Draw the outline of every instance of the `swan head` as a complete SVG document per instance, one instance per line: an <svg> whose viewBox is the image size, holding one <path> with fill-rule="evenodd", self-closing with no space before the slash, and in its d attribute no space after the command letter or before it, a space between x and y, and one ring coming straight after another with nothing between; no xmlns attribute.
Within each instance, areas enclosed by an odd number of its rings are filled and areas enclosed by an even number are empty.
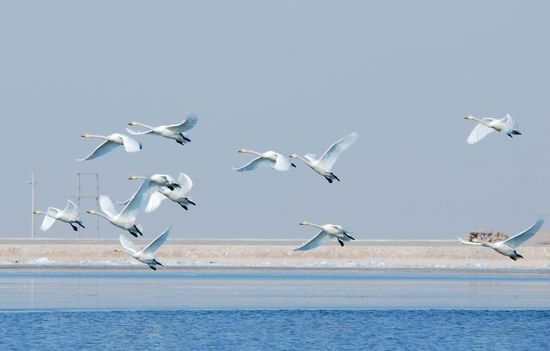
<svg viewBox="0 0 550 351"><path fill-rule="evenodd" d="M305 225L310 224L306 221L302 221L298 224L301 225Z"/></svg>
<svg viewBox="0 0 550 351"><path fill-rule="evenodd" d="M473 118L473 116L472 115L468 115L464 117L466 118L464 119L472 120Z"/></svg>
<svg viewBox="0 0 550 351"><path fill-rule="evenodd" d="M80 136L84 138L89 138L90 136L90 134L86 133L85 133Z"/></svg>
<svg viewBox="0 0 550 351"><path fill-rule="evenodd" d="M238 150L239 153L243 153L247 152L247 150L242 148Z"/></svg>
<svg viewBox="0 0 550 351"><path fill-rule="evenodd" d="M298 158L298 155L294 153L293 153L289 155L289 158L295 158L293 159Z"/></svg>
<svg viewBox="0 0 550 351"><path fill-rule="evenodd" d="M112 251L117 252L123 252L119 249L115 249Z"/></svg>
<svg viewBox="0 0 550 351"><path fill-rule="evenodd" d="M87 211L86 212L86 213L91 214L95 214L97 213L93 210L89 210Z"/></svg>
<svg viewBox="0 0 550 351"><path fill-rule="evenodd" d="M135 180L139 178L136 176L131 176L127 179L131 180Z"/></svg>
<svg viewBox="0 0 550 351"><path fill-rule="evenodd" d="M40 214L43 212L39 210L35 210L34 209L33 214Z"/></svg>
<svg viewBox="0 0 550 351"><path fill-rule="evenodd" d="M129 122L128 125L136 126L137 124L137 122L135 121L131 121L133 122Z"/></svg>

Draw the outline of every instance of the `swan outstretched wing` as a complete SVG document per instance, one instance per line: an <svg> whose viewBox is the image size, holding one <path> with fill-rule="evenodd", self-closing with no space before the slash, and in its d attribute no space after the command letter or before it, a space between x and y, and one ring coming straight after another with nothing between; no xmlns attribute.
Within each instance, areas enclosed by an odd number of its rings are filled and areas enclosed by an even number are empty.
<svg viewBox="0 0 550 351"><path fill-rule="evenodd" d="M321 164L327 169L331 169L343 151L344 151L357 141L358 136L355 132L345 137L330 146L328 150L324 153L318 161Z"/></svg>
<svg viewBox="0 0 550 351"><path fill-rule="evenodd" d="M50 206L47 210L40 228L43 232L49 230L54 223L58 214L59 210L55 208L51 207Z"/></svg>
<svg viewBox="0 0 550 351"><path fill-rule="evenodd" d="M133 244L125 235L121 234L119 236L119 240L122 247L128 251L135 255L137 252L134 245Z"/></svg>
<svg viewBox="0 0 550 351"><path fill-rule="evenodd" d="M166 197L166 196L158 191L154 191L151 195L145 209L145 212L149 213L155 211Z"/></svg>
<svg viewBox="0 0 550 351"><path fill-rule="evenodd" d="M467 139L467 143L470 144L474 144L478 142L485 137L494 131L494 129L484 124L493 121L493 119L491 118L484 118L481 120L485 123L479 123L474 128L470 134Z"/></svg>
<svg viewBox="0 0 550 351"><path fill-rule="evenodd" d="M136 140L132 138L122 134L119 134L120 138L123 140L123 144L126 152L131 152L131 153L140 151L142 148L142 144Z"/></svg>
<svg viewBox="0 0 550 351"><path fill-rule="evenodd" d="M283 155L279 153L276 153L277 155L276 161L274 165L273 164L273 168L279 171L286 171L290 169L291 165L291 164L290 160Z"/></svg>
<svg viewBox="0 0 550 351"><path fill-rule="evenodd" d="M258 157L250 162L244 166L240 168L234 168L235 171L240 172L251 171L253 170L265 168L273 166L274 162L271 160L262 157Z"/></svg>
<svg viewBox="0 0 550 351"><path fill-rule="evenodd" d="M166 240L170 233L170 228L168 228L141 251L145 255L151 255L151 257Z"/></svg>
<svg viewBox="0 0 550 351"><path fill-rule="evenodd" d="M520 233L504 241L503 243L513 248L516 248L532 237L539 231L542 226L542 224L545 222L541 219L539 219L531 227Z"/></svg>
<svg viewBox="0 0 550 351"><path fill-rule="evenodd" d="M120 145L114 142L107 140L101 144L90 154L84 158L82 159L77 159L77 161L81 161L90 160L97 158L109 152Z"/></svg>
<svg viewBox="0 0 550 351"><path fill-rule="evenodd" d="M299 247L293 250L297 251L305 251L310 250L319 246L326 242L330 239L327 233L323 230L324 231L321 231L314 237L309 241L300 247Z"/></svg>
<svg viewBox="0 0 550 351"><path fill-rule="evenodd" d="M195 126L198 121L198 116L194 115L189 115L182 123L174 125L170 125L166 126L166 128L175 133L183 133L191 129Z"/></svg>
<svg viewBox="0 0 550 351"><path fill-rule="evenodd" d="M79 216L78 214L78 210L76 205L73 201L69 200L68 201L67 205L63 211L64 214L70 218L77 220Z"/></svg>
<svg viewBox="0 0 550 351"><path fill-rule="evenodd" d="M131 218L135 218L142 204L143 200L150 189L150 179L144 179L140 187L128 202L122 211L118 216L123 216Z"/></svg>
<svg viewBox="0 0 550 351"><path fill-rule="evenodd" d="M112 218L116 217L117 213L117 211L112 201L108 196L104 195L100 195L99 198L99 205L101 210L108 216Z"/></svg>

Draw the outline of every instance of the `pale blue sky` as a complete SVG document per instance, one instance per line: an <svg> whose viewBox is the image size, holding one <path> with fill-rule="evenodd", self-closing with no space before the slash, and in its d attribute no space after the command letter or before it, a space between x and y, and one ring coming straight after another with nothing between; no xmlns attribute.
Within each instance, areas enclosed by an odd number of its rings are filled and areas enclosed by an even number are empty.
<svg viewBox="0 0 550 351"><path fill-rule="evenodd" d="M343 224L362 238L451 238L482 226L516 233L548 212L548 137L550 101L550 51L547 44L549 4L542 1L368 1L25 1L0 3L0 97L0 111L4 132L0 142L4 167L1 177L3 238L30 235L30 172L34 171L38 179L38 208L65 207L64 195L76 194L76 172L101 172L101 193L123 200L139 186L126 178L134 174L186 172L196 182L191 196L199 205L187 212L167 201L157 212L139 217L149 238L173 223L174 237L217 237L310 238L313 232L296 224L300 221ZM284 153L322 153L331 143L355 130L361 138L339 159L334 171L343 181L332 185L303 165L286 173L265 170L248 174L236 174L230 168L244 164L251 156L236 153L241 146L259 151L273 150ZM144 151L130 155L118 150L98 160L82 163L75 162L94 148L98 142L81 138L81 133L105 134L124 131L128 121L136 120L154 125L180 122L188 111L198 113L201 121L189 134L193 142L184 148L171 141L143 136ZM524 135L514 139L492 134L476 146L467 145L465 139L475 123L463 119L466 114L498 117L508 112L516 119ZM59 223L41 237L73 236L70 226ZM102 221L101 237L116 237L120 230ZM94 219L83 213L82 218L90 227L82 236L95 237ZM82 213L93 206L84 202Z"/></svg>

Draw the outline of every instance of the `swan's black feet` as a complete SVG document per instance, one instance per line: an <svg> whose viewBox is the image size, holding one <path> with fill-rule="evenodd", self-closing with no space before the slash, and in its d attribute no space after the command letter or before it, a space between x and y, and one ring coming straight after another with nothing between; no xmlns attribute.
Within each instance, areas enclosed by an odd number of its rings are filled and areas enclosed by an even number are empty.
<svg viewBox="0 0 550 351"><path fill-rule="evenodd" d="M338 238L338 242L342 248L343 246L344 248L344 242L339 239Z"/></svg>
<svg viewBox="0 0 550 351"><path fill-rule="evenodd" d="M85 226L79 221L75 222L81 227L85 229Z"/></svg>
<svg viewBox="0 0 550 351"><path fill-rule="evenodd" d="M72 224L70 224L72 228L74 231L78 231L78 228Z"/></svg>
<svg viewBox="0 0 550 351"><path fill-rule="evenodd" d="M334 182L331 180L333 179L331 179L327 177L324 178L330 183Z"/></svg>
<svg viewBox="0 0 550 351"><path fill-rule="evenodd" d="M516 257L510 256L509 256L512 260L516 261L518 259Z"/></svg>
<svg viewBox="0 0 550 351"><path fill-rule="evenodd" d="M184 143L181 141L180 140L176 140L176 142L182 146L184 146Z"/></svg>
<svg viewBox="0 0 550 351"><path fill-rule="evenodd" d="M156 271L156 268L153 266L149 265L149 266L151 269Z"/></svg>
<svg viewBox="0 0 550 351"><path fill-rule="evenodd" d="M188 138L182 134L180 134L183 139L188 142L191 142L191 139Z"/></svg>
<svg viewBox="0 0 550 351"><path fill-rule="evenodd" d="M335 175L333 174L335 173L331 173L331 174L334 178L335 179L338 181L340 181L339 178Z"/></svg>
<svg viewBox="0 0 550 351"><path fill-rule="evenodd" d="M187 198L186 199L191 205L196 206L196 203L195 203Z"/></svg>
<svg viewBox="0 0 550 351"><path fill-rule="evenodd" d="M517 253L516 254L518 258L520 258L524 259L525 258L521 255Z"/></svg>
<svg viewBox="0 0 550 351"><path fill-rule="evenodd" d="M511 138L513 138L512 134L508 133L510 134L506 134Z"/></svg>
<svg viewBox="0 0 550 351"><path fill-rule="evenodd" d="M152 260L156 263L156 264L164 267L164 265L155 259Z"/></svg>
<svg viewBox="0 0 550 351"><path fill-rule="evenodd" d="M349 239L354 240L355 240L355 238L347 234L345 234Z"/></svg>
<svg viewBox="0 0 550 351"><path fill-rule="evenodd" d="M184 208L186 210L188 210L188 207L187 206L180 203L180 206Z"/></svg>
<svg viewBox="0 0 550 351"><path fill-rule="evenodd" d="M516 130L513 130L512 133L514 135L522 135L522 133Z"/></svg>
<svg viewBox="0 0 550 351"><path fill-rule="evenodd" d="M131 231L128 232L133 236L137 238L139 236L137 234Z"/></svg>
<svg viewBox="0 0 550 351"><path fill-rule="evenodd" d="M296 165L295 164L291 162L291 166L295 168L296 168Z"/></svg>

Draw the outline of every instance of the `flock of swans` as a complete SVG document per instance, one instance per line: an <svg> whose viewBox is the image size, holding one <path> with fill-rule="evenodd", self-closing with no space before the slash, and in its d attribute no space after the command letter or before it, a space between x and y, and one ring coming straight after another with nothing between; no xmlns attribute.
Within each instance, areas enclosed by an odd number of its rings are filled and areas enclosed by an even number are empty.
<svg viewBox="0 0 550 351"><path fill-rule="evenodd" d="M145 202L145 212L155 211L161 204L163 200L168 199L178 204L186 210L197 204L186 195L192 190L193 182L187 174L180 173L177 179L167 174L155 174L148 176L130 176L130 180L141 180L142 183L130 199L118 204L124 207L118 212L112 200L106 195L99 195L100 213L89 209L88 214L100 216L115 226L127 232L134 237L143 236L143 229L136 223L138 214ZM358 133L352 133L331 145L320 158L311 153L301 157L294 153L287 157L280 153L268 151L262 153L241 148L238 153L249 153L257 156L241 168L233 168L238 172L246 172L270 167L278 171L287 171L296 165L290 159L299 159L330 183L341 180L333 173L333 166L342 153L358 140ZM182 146L192 141L185 133L194 127L198 121L198 117L190 114L182 123L155 127L134 121L128 125L142 127L145 131L126 130L133 136L156 135L175 141ZM470 115L465 119L476 121L477 124L467 139L467 143L475 144L494 131L501 132L511 137L522 134L509 114L500 119L486 118L479 119ZM463 244L490 248L501 254L509 257L514 261L523 257L516 250L519 246L538 232L544 221L539 219L535 224L526 230L504 241L495 243L468 241L458 238ZM83 134L82 137L105 140L87 156L76 161L89 161L103 156L119 146L123 146L126 152L137 152L143 149L142 143L129 136L117 133L106 136ZM154 270L161 264L153 255L169 236L170 228L168 228L142 250L138 251L125 235L119 234L119 240L122 248L113 251L126 254L147 265ZM313 249L334 238L343 248L345 241L355 240L350 231L339 225L329 224L318 225L304 220L298 224L317 227L321 231L307 242L294 250L304 251ZM77 232L79 227L85 228L79 217L77 206L69 200L64 211L50 206L46 211L35 210L34 214L44 214L44 219L40 229L46 231L57 221L67 223Z"/></svg>

